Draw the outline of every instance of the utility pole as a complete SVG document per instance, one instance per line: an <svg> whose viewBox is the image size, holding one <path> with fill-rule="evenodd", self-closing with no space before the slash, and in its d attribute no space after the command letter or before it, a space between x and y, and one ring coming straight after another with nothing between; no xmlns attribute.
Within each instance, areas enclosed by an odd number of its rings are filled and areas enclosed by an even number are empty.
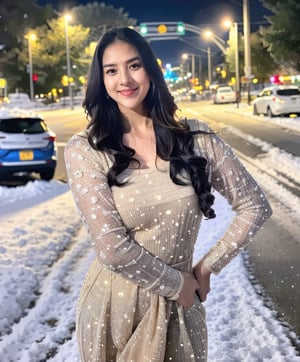
<svg viewBox="0 0 300 362"><path fill-rule="evenodd" d="M250 86L253 75L252 76L251 61L251 53L250 32L250 17L249 4L248 0L243 0L243 17L244 37L244 41L245 61L245 65L244 69L245 77L247 78L248 96L248 103L249 105L251 100L250 91Z"/></svg>
<svg viewBox="0 0 300 362"><path fill-rule="evenodd" d="M68 23L71 18L69 14L66 14L64 18L65 18L65 32L66 52L67 69L68 83L68 91L69 99L71 110L75 109L74 108L73 101L73 94L71 76L71 72L70 53L69 44L68 27Z"/></svg>
<svg viewBox="0 0 300 362"><path fill-rule="evenodd" d="M195 54L191 54L192 58L192 78L195 79Z"/></svg>
<svg viewBox="0 0 300 362"><path fill-rule="evenodd" d="M34 33L30 33L24 37L28 40L28 50L29 66L28 71L29 75L30 91L30 98L33 102L34 100L34 92L33 75L33 71L32 52L32 42L36 39L36 35Z"/></svg>
<svg viewBox="0 0 300 362"><path fill-rule="evenodd" d="M211 49L209 45L207 50L208 58L208 78L209 86L211 86L212 80L212 68L211 70L212 66L211 55Z"/></svg>
<svg viewBox="0 0 300 362"><path fill-rule="evenodd" d="M235 51L235 65L236 85L236 98L237 108L239 108L240 98L240 81L239 62L239 41L238 24L239 23L235 22L233 24L234 31Z"/></svg>
<svg viewBox="0 0 300 362"><path fill-rule="evenodd" d="M199 72L198 70L199 78L199 84L201 85L203 83L202 80L202 59L200 55L199 57Z"/></svg>
<svg viewBox="0 0 300 362"><path fill-rule="evenodd" d="M29 63L29 72L30 90L30 97L31 101L34 101L34 92L33 77L33 73L32 56L32 44L31 42L32 40L29 34L28 39L28 45Z"/></svg>

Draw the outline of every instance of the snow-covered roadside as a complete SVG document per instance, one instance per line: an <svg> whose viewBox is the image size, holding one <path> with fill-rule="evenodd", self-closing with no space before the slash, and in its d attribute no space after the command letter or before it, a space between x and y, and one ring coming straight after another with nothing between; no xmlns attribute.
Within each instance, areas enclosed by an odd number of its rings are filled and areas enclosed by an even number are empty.
<svg viewBox="0 0 300 362"><path fill-rule="evenodd" d="M238 108L235 106L230 105L232 106L228 109L228 111L242 114L245 116L255 119L263 120L263 122L266 122L274 124L278 126L282 126L289 129L299 131L300 129L300 117L272 117L272 118L261 115L254 115L253 112L253 107L254 106L243 103L241 103Z"/></svg>
<svg viewBox="0 0 300 362"><path fill-rule="evenodd" d="M2 335L0 345L0 360L4 362L9 361L40 361L55 353L56 348L71 339L74 328L74 311L82 280L93 252L89 247L84 230L80 228L80 223L70 193L65 185L51 180L52 187L49 193L49 183L35 181L27 192L25 199L31 195L36 199L44 185L44 193L52 196L49 200L25 209L6 218L0 219L1 231L1 250L0 259L1 289L0 330ZM76 361L77 356L68 350L69 361ZM15 189L9 189L8 193L14 194ZM59 196L53 197L54 189ZM11 204L7 203L5 208L9 209ZM22 204L22 200L18 197L18 203ZM36 194L34 191L36 185Z"/></svg>
<svg viewBox="0 0 300 362"><path fill-rule="evenodd" d="M1 233L0 238L2 247L0 256L1 290L0 329L2 333L0 344L0 360L4 362L15 362L62 361L79 362L74 331L74 319L76 302L83 278L93 255L84 229L80 228L79 220L69 191L65 190L65 185L51 180L52 190L56 188L60 196L51 198L47 201L0 219ZM238 256L219 276L212 279L212 291L206 303L209 332L209 361L296 361L300 360L291 344L286 331L276 319L272 311L265 307L262 300L257 296L250 282L241 256ZM217 219L203 222L201 231L195 252L195 258L199 258L223 232L233 216L226 203L220 196L216 195ZM14 194L15 189L8 189L8 193ZM36 196L32 187L30 196ZM48 185L44 193L50 192ZM10 208L8 202L5 207Z"/></svg>

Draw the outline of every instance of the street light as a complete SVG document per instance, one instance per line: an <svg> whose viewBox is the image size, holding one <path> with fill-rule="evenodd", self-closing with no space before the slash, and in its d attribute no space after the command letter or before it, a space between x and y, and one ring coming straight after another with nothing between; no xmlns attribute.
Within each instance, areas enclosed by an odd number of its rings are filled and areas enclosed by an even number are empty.
<svg viewBox="0 0 300 362"><path fill-rule="evenodd" d="M204 38L208 39L215 43L221 50L223 53L224 54L226 53L225 42L224 40L217 35L211 31L209 30L207 30L203 32L203 34Z"/></svg>
<svg viewBox="0 0 300 362"><path fill-rule="evenodd" d="M72 92L71 75L70 53L69 47L68 28L68 22L72 19L70 15L68 14L67 13L64 17L65 21L65 31L66 51L66 58L67 66L68 86L68 93L70 101L70 105L72 111L73 109L73 96Z"/></svg>
<svg viewBox="0 0 300 362"><path fill-rule="evenodd" d="M27 39L28 43L28 48L29 66L29 75L30 93L30 98L33 102L34 98L34 93L33 76L33 72L32 53L32 41L35 41L36 39L36 35L33 33L29 33L25 38Z"/></svg>

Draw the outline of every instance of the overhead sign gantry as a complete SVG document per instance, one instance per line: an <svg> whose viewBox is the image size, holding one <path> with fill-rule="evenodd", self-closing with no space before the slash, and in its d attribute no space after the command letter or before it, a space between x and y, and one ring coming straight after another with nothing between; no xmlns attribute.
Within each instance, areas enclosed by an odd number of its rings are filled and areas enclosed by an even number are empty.
<svg viewBox="0 0 300 362"><path fill-rule="evenodd" d="M136 29L142 36L146 37L148 41L167 40L177 39L185 35L187 31L201 35L205 34L205 30L199 27L179 21L175 22L145 22L140 24ZM220 49L224 54L226 50L225 45L225 41L216 35L214 35L211 39Z"/></svg>
<svg viewBox="0 0 300 362"><path fill-rule="evenodd" d="M145 37L168 37L185 35L185 24L182 22L151 22L147 23L141 23L137 29L140 33L142 35Z"/></svg>

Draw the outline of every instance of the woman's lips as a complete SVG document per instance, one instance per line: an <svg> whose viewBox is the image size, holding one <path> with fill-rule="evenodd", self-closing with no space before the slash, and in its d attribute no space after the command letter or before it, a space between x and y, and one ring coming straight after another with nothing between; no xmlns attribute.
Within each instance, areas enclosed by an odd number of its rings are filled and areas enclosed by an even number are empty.
<svg viewBox="0 0 300 362"><path fill-rule="evenodd" d="M136 89L125 89L127 90L123 90L119 91L120 94L124 96L130 96L135 93Z"/></svg>

